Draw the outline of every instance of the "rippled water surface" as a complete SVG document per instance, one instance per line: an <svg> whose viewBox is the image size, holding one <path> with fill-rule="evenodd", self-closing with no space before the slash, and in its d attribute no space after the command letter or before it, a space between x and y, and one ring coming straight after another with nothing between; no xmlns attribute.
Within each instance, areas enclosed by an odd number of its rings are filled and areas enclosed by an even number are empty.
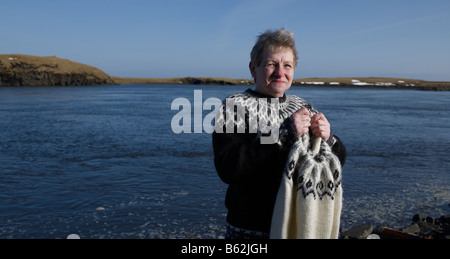
<svg viewBox="0 0 450 259"><path fill-rule="evenodd" d="M210 133L174 134L171 128L171 119L178 111L170 110L174 98L185 97L194 105L194 89L202 90L202 100L212 97L222 99L232 93L244 91L247 87L239 86L137 85L122 85L103 87L68 87L0 88L0 238L65 238L70 234L77 234L82 238L223 238L226 210L223 203L226 187L219 179L214 168ZM368 222L393 226L407 224L415 213L423 213L435 216L450 212L450 159L449 155L450 137L450 93L397 90L379 90L315 88L292 88L288 93L305 98L326 115L332 126L332 131L342 139L348 150L347 162L344 168L344 207L341 226L349 227Z"/></svg>

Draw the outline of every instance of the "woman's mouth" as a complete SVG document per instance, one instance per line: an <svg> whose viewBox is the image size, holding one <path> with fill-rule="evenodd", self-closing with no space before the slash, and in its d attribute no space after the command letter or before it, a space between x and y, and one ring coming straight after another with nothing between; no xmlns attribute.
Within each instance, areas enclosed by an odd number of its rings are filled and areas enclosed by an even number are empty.
<svg viewBox="0 0 450 259"><path fill-rule="evenodd" d="M283 84L286 83L282 80L272 80L272 83L277 84Z"/></svg>

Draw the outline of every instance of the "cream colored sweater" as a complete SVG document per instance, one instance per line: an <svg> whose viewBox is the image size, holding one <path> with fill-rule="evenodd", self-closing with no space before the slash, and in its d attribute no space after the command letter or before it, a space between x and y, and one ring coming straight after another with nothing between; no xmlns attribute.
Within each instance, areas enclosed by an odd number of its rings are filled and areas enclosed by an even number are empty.
<svg viewBox="0 0 450 259"><path fill-rule="evenodd" d="M342 203L342 187L341 183L342 177L341 165L338 158L332 153L329 145L321 139L314 139L310 141L309 134L304 134L292 147L278 193L273 214L270 237L274 239L334 239L338 238Z"/></svg>

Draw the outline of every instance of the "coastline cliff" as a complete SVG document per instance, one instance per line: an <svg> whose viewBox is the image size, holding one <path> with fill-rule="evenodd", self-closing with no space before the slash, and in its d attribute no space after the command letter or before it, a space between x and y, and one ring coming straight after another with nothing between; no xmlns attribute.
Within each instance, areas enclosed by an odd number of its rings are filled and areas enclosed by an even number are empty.
<svg viewBox="0 0 450 259"><path fill-rule="evenodd" d="M18 54L8 54L4 55L0 55L0 86L76 86L99 85L108 85L115 84L114 80L104 72L97 68L68 60L59 58L54 56L46 57L42 57Z"/></svg>

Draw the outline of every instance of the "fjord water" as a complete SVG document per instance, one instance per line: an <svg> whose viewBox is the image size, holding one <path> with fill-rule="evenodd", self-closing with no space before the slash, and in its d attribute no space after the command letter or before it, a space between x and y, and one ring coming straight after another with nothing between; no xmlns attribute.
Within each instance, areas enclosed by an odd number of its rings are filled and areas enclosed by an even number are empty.
<svg viewBox="0 0 450 259"><path fill-rule="evenodd" d="M220 238L224 236L226 209L223 202L227 186L219 180L214 168L211 135L207 133L176 134L171 131L171 120L178 110L171 110L171 102L178 97L188 98L194 105L194 89L202 90L203 100L212 97L223 99L231 93L242 92L248 87L242 86L138 85L121 85L101 87L48 87L0 88L0 238L65 238L70 234L76 234L83 238ZM348 156L343 172L344 204L341 225L347 228L364 223L384 224L399 226L408 224L415 213L422 213L437 217L450 212L450 159L449 155L450 137L450 92L426 92L422 91L293 87L287 93L297 95L311 102L317 109L325 114L332 125L333 132L341 138L347 148ZM204 117L211 111L204 111Z"/></svg>

